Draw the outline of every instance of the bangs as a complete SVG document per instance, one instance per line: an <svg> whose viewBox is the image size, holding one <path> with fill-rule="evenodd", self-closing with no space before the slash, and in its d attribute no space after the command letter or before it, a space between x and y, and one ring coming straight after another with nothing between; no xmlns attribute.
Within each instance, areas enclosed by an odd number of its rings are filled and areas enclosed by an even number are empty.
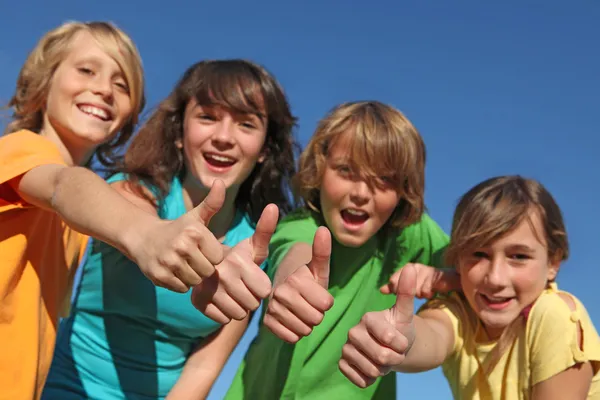
<svg viewBox="0 0 600 400"><path fill-rule="evenodd" d="M370 113L363 117L354 117L341 124L338 130L339 134L332 144L339 142L346 150L345 160L361 178L369 180L386 177L396 190L400 191L410 168L410 161L414 159L405 153L411 151L402 143L402 139L395 128L386 123L377 113Z"/></svg>
<svg viewBox="0 0 600 400"><path fill-rule="evenodd" d="M464 236L461 248L468 252L488 245L508 234L516 228L526 219L531 223L529 216L530 205L503 204L505 205L499 205L497 209L486 212L478 212L475 210L469 214L469 221L461 221L470 225L470 226L457 227L471 233Z"/></svg>
<svg viewBox="0 0 600 400"><path fill-rule="evenodd" d="M527 221L536 239L539 243L545 244L543 232L539 232L533 221L532 214L537 213L541 218L543 210L524 196L517 199L504 197L502 192L491 198L475 199L462 213L462 219L458 221L453 233L454 247L462 255L470 253L475 250L489 245L514 231L523 221Z"/></svg>
<svg viewBox="0 0 600 400"><path fill-rule="evenodd" d="M115 32L107 28L100 24L96 24L87 29L103 51L116 61L123 73L125 79L129 88L131 101L134 108L132 115L133 121L137 120L137 113L141 110L143 101L143 74L138 56L127 42Z"/></svg>
<svg viewBox="0 0 600 400"><path fill-rule="evenodd" d="M213 106L218 105L236 113L245 114L253 114L265 119L267 118L267 112L262 88L259 78L247 67L241 65L229 64L231 65L222 64L215 66L207 64L199 77L201 77L193 91L192 95L200 106Z"/></svg>

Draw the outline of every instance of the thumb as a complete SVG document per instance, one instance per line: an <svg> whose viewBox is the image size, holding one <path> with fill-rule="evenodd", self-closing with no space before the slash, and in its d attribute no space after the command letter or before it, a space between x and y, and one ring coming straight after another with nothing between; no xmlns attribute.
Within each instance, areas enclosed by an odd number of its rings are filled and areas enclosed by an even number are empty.
<svg viewBox="0 0 600 400"><path fill-rule="evenodd" d="M331 242L331 235L329 231L326 227L319 227L315 234L312 247L312 258L307 266L312 273L317 283L326 289L328 288L330 268L330 261L332 245Z"/></svg>
<svg viewBox="0 0 600 400"><path fill-rule="evenodd" d="M269 204L264 209L258 222L254 233L250 239L253 255L253 260L255 264L259 265L264 262L268 255L268 249L271 238L276 228L279 215L279 208L274 204Z"/></svg>
<svg viewBox="0 0 600 400"><path fill-rule="evenodd" d="M221 208L224 202L226 189L222 180L215 179L211 188L206 198L196 207L192 210L190 212L194 217L198 219L207 227L211 219Z"/></svg>
<svg viewBox="0 0 600 400"><path fill-rule="evenodd" d="M392 310L392 316L395 323L407 323L411 322L414 312L414 302L417 280L417 271L413 265L408 264L401 269L396 290L396 302Z"/></svg>

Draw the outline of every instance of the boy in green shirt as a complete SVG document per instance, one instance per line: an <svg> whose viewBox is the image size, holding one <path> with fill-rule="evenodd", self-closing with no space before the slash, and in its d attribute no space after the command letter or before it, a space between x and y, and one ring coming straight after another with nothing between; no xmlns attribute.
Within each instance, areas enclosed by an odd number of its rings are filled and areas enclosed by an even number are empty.
<svg viewBox="0 0 600 400"><path fill-rule="evenodd" d="M339 105L322 121L300 159L300 168L294 182L307 207L291 214L279 224L270 244L269 273L273 279L273 292L265 303L262 323L225 399L352 399L393 398L395 394L395 376L385 376L364 390L354 386L340 372L338 365L350 329L357 324L365 313L393 306L395 298L384 294L393 291L398 269L408 263L442 266L442 255L449 238L424 211L424 180L425 146L417 130L398 110L378 102L358 102ZM452 286L455 277L452 272L442 273L424 265L417 265L420 283L437 291ZM224 283L208 309L217 308L227 315L228 303L242 298L238 292L242 284ZM232 295L225 302L225 291Z"/></svg>

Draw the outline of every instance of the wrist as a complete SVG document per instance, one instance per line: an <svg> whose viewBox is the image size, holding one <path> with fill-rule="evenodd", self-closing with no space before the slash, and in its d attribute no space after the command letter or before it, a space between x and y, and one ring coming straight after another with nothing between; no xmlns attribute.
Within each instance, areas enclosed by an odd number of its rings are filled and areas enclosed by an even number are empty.
<svg viewBox="0 0 600 400"><path fill-rule="evenodd" d="M156 217L146 213L140 210L139 215L122 224L122 228L119 231L117 239L116 247L128 257L135 262L138 262L137 257L140 253L140 249L146 245L147 239L146 235L151 232L156 232L156 226L162 223L163 221Z"/></svg>

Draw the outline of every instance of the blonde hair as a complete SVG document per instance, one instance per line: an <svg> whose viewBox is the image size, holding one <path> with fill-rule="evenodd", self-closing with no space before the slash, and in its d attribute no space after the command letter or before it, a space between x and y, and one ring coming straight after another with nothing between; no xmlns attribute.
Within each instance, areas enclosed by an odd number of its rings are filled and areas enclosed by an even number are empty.
<svg viewBox="0 0 600 400"><path fill-rule="evenodd" d="M391 183L401 198L398 205L386 225L402 228L418 221L425 209L424 200L424 187L425 145L419 133L409 120L398 110L388 105L375 101L362 101L342 104L334 108L319 124L314 134L299 159L299 171L293 181L294 188L310 209L320 212L320 189L329 151L335 142L344 134L349 135L348 161L353 171L363 179L370 181L383 176L391 177Z"/></svg>
<svg viewBox="0 0 600 400"><path fill-rule="evenodd" d="M450 242L445 254L447 265L458 266L464 256L499 239L512 231L525 220L529 223L538 240L547 246L549 259L556 262L567 260L569 253L569 245L565 226L561 210L552 196L540 182L518 176L502 176L489 179L473 187L460 199L454 215ZM526 324L526 315L521 315L504 330L496 346L484 364L484 373L490 373ZM537 213L544 232L537 232L532 222L532 213Z"/></svg>
<svg viewBox="0 0 600 400"><path fill-rule="evenodd" d="M130 118L123 127L119 135L113 139L111 143L106 143L98 147L97 154L99 161L106 166L113 165L117 157L113 152L126 143L133 133L134 128L138 121L138 116L145 104L144 89L144 78L141 59L131 38L113 24L105 22L67 22L47 33L43 36L28 56L19 74L15 92L8 105L13 111L12 120L5 129L5 134L24 129L39 133L42 127L44 109L53 75L58 67L68 54L71 42L79 32L89 32L103 50L116 61L123 72L129 88L132 107L132 113Z"/></svg>

